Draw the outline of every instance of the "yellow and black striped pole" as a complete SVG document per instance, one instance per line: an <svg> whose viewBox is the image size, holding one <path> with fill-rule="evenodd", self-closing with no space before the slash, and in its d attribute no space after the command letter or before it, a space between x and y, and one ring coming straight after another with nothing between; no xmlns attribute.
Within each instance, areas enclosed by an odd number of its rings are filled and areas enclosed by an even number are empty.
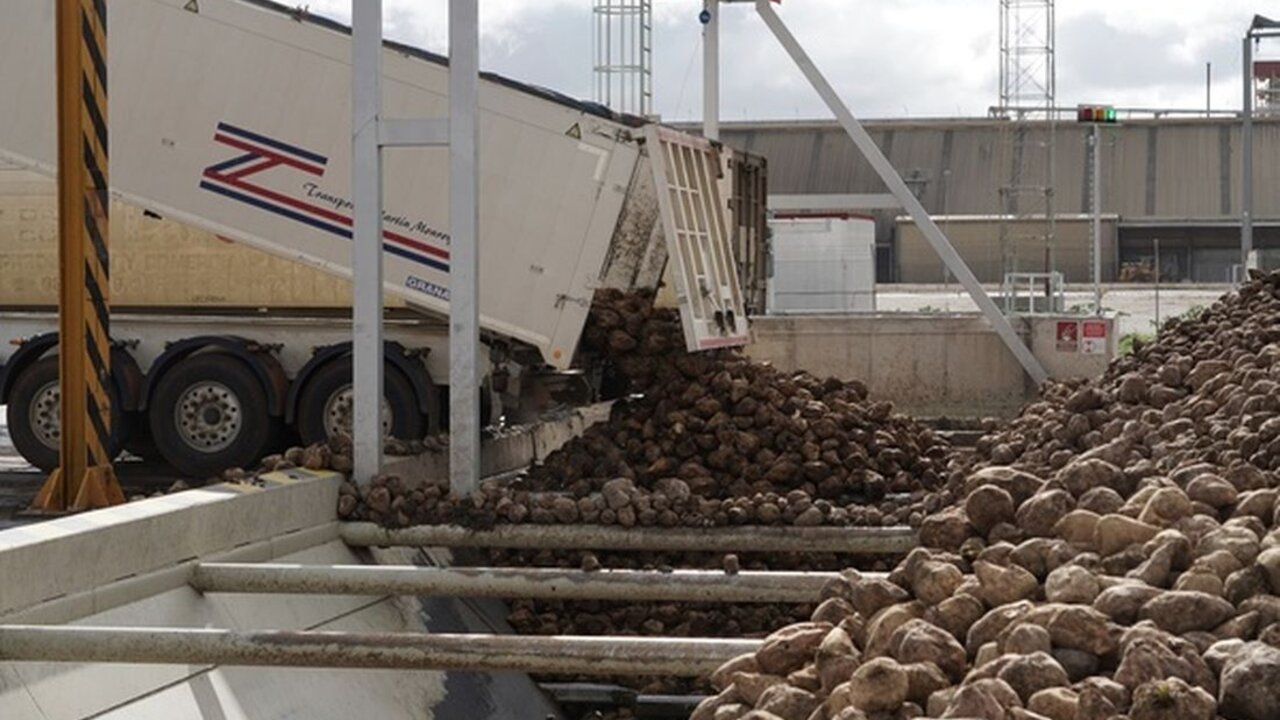
<svg viewBox="0 0 1280 720"><path fill-rule="evenodd" d="M59 203L61 448L60 467L51 475L35 501L36 509L50 511L78 510L121 503L124 499L112 466L111 444L108 227L107 0L56 0Z"/></svg>

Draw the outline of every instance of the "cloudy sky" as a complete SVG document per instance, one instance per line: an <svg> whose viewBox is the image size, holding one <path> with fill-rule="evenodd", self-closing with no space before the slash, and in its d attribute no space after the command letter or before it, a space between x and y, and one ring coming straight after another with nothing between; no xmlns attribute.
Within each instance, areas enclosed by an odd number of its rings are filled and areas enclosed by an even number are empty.
<svg viewBox="0 0 1280 720"><path fill-rule="evenodd" d="M785 0L779 11L857 115L868 117L983 115L998 100L998 0ZM1107 102L1118 106L1203 108L1205 100L1205 62L1213 63L1213 107L1240 107L1240 38L1255 11L1280 17L1280 3L1235 0L1063 0L1058 3L1058 103L1069 107L1079 102ZM481 0L483 68L587 99L592 94L591 0ZM785 119L829 117L824 107L773 40L748 4L722 8L723 119ZM701 27L696 19L703 0L655 0L655 107L666 120L697 119L701 113ZM439 51L446 50L445 0L384 0L388 37ZM350 18L350 0L309 0L310 10L346 22ZM1258 56L1280 58L1280 42L1263 45Z"/></svg>

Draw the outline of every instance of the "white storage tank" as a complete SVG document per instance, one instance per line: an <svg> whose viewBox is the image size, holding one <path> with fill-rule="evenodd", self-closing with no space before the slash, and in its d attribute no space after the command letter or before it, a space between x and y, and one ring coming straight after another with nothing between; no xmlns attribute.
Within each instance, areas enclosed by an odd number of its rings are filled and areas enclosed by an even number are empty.
<svg viewBox="0 0 1280 720"><path fill-rule="evenodd" d="M770 221L773 270L769 283L769 314L870 312L875 310L875 222L870 217L847 214L834 215L774 216Z"/></svg>

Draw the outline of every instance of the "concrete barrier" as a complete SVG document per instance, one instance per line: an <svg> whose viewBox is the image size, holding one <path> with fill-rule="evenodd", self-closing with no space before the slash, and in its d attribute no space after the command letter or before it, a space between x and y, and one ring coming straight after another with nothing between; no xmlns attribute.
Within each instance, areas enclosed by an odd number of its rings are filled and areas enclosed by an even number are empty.
<svg viewBox="0 0 1280 720"><path fill-rule="evenodd" d="M960 313L869 313L840 315L766 316L752 318L753 344L746 349L754 359L770 362L785 372L804 370L820 375L865 382L873 398L889 400L906 412L919 416L1011 415L1036 392L1009 351L981 315ZM1013 317L1014 326L1054 378L1098 376L1116 351L1114 319L1073 316ZM1095 338L1085 338L1086 323L1103 323L1102 352L1095 352ZM1060 325L1072 325L1074 342L1058 342Z"/></svg>
<svg viewBox="0 0 1280 720"><path fill-rule="evenodd" d="M982 317L975 314L893 314L876 314L764 317L753 318L753 343L747 350L757 360L768 361L784 371L806 370L815 374L865 382L873 397L890 400L904 410L917 415L1011 414L1025 399L1028 389L1021 367Z"/></svg>
<svg viewBox="0 0 1280 720"><path fill-rule="evenodd" d="M268 561L300 565L411 564L425 559L417 550L355 550L338 539L336 508L339 476L292 470L269 475L262 485L218 485L0 532L0 624L65 625L72 627L224 629L241 635L267 628L283 631L328 631L361 635L503 632L504 615L485 612L480 602L443 598L220 594L203 595L187 585L197 561L250 563ZM245 668L209 664L119 665L71 662L0 661L0 718L18 720L221 718L226 720L341 719L356 717L409 720L481 717L503 720L562 717L526 675L518 673L452 673L416 670Z"/></svg>

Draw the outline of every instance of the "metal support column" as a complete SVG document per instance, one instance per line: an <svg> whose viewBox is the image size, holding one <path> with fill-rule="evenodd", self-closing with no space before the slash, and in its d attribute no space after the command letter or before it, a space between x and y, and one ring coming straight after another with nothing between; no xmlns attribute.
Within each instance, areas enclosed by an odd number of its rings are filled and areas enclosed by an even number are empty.
<svg viewBox="0 0 1280 720"><path fill-rule="evenodd" d="M383 454L383 430L381 421L384 351L383 341L382 168L379 129L382 101L382 0L353 0L352 16L353 24L352 44L353 68L352 105L354 230L352 252L354 292L353 343L353 479L360 484L369 484L381 470Z"/></svg>
<svg viewBox="0 0 1280 720"><path fill-rule="evenodd" d="M1101 277L1102 269L1101 246L1101 173L1100 169L1101 159L1100 128L1098 123L1094 123L1091 128L1089 137L1090 177L1090 203L1092 227L1091 261L1092 267L1092 279L1094 287L1094 311L1096 315L1102 315L1102 294Z"/></svg>
<svg viewBox="0 0 1280 720"><path fill-rule="evenodd" d="M96 508L125 502L113 468L109 318L109 219L107 77L107 4L90 0L56 0L56 46L60 295L59 302L60 432L60 466L49 477L33 502L33 510L53 512Z"/></svg>
<svg viewBox="0 0 1280 720"><path fill-rule="evenodd" d="M450 297L450 486L454 494L470 494L478 488L480 467L480 374L478 370L479 308L478 122L479 64L478 0L450 0L450 63L449 67L450 119L449 125L451 254Z"/></svg>
<svg viewBox="0 0 1280 720"><path fill-rule="evenodd" d="M892 193L902 204L946 266L962 285L1032 380L1038 385L1048 378L1047 373L999 309L987 294L963 260L917 198L819 70L770 4L770 0L756 0L755 5L758 13L793 60L836 117L846 132Z"/></svg>
<svg viewBox="0 0 1280 720"><path fill-rule="evenodd" d="M720 78L719 61L720 15L720 0L706 0L704 8L704 45L703 62L704 80L703 136L710 140L718 141L720 132L720 91L719 86Z"/></svg>
<svg viewBox="0 0 1280 720"><path fill-rule="evenodd" d="M382 0L353 0L353 191L355 207L353 270L355 289L353 386L354 390L354 477L358 483L367 484L381 471L383 443L382 413L384 357L382 334L383 310L382 234L382 149L390 147L449 147L451 249L450 301L451 477L455 492L471 493L478 484L479 462L478 283L478 10L476 0L450 0L450 117L446 119L392 119L382 118Z"/></svg>
<svg viewBox="0 0 1280 720"><path fill-rule="evenodd" d="M1243 66L1242 144L1241 227L1241 271L1240 282L1247 282L1247 271L1253 247L1253 216L1254 204L1253 107L1254 82L1253 73L1253 46L1254 38L1252 29L1246 35L1243 41Z"/></svg>

